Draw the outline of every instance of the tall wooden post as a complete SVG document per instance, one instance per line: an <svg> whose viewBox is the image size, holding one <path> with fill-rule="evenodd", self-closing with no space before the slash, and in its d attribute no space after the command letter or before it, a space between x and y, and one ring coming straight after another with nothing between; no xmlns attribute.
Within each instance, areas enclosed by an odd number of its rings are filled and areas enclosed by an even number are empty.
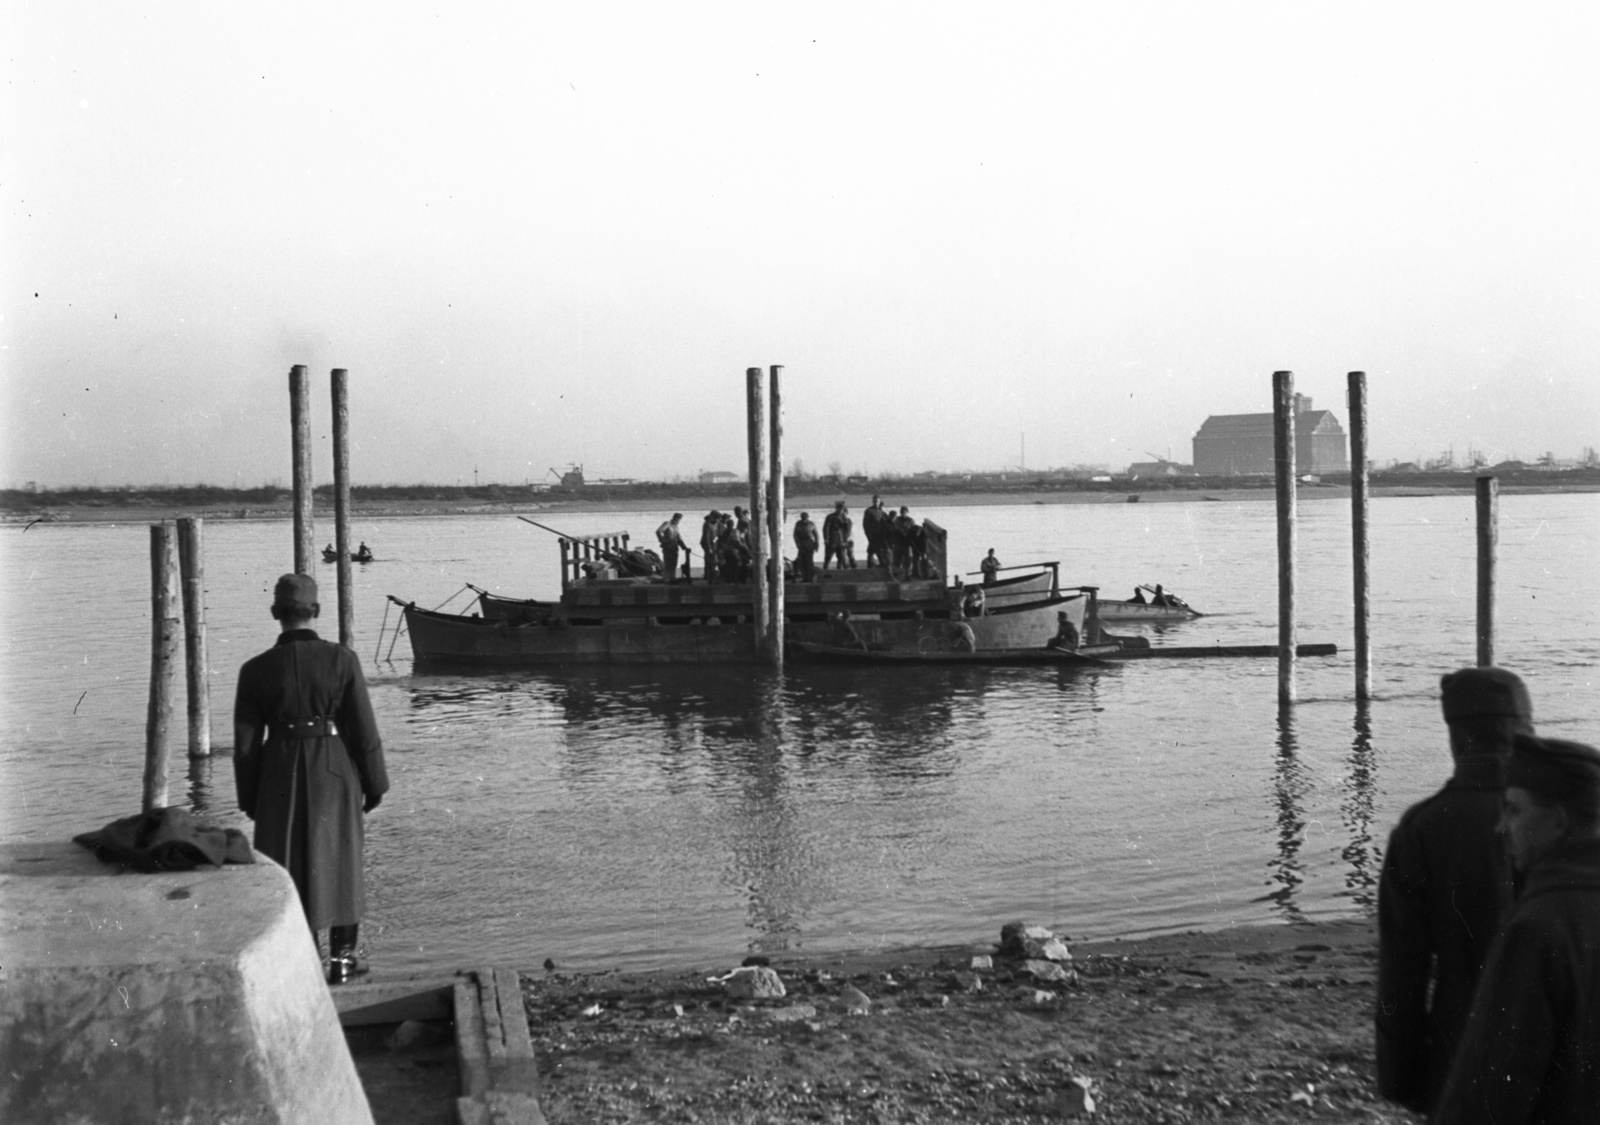
<svg viewBox="0 0 1600 1125"><path fill-rule="evenodd" d="M289 376L291 415L293 473L293 496L294 572L303 574L314 575L315 544L314 539L312 453L310 411L310 381L306 365L293 365Z"/></svg>
<svg viewBox="0 0 1600 1125"><path fill-rule="evenodd" d="M179 519L177 523L179 556L182 590L182 608L186 663L188 734L188 754L190 758L207 758L211 752L209 708L209 683L204 600L203 519L191 517Z"/></svg>
<svg viewBox="0 0 1600 1125"><path fill-rule="evenodd" d="M337 368L331 371L331 388L333 431L335 522L335 545L338 555L336 566L337 583L339 643L353 648L354 620L353 587L350 541L350 514L348 375L347 369Z"/></svg>
<svg viewBox="0 0 1600 1125"><path fill-rule="evenodd" d="M1274 414L1274 436L1279 577L1279 702L1290 703L1296 699L1297 633L1295 608L1297 495L1296 490L1296 418L1292 371L1277 371L1273 376Z"/></svg>
<svg viewBox="0 0 1600 1125"><path fill-rule="evenodd" d="M1493 666L1495 660L1495 577L1498 534L1498 481L1493 475L1483 475L1476 479L1477 551L1477 664L1481 667Z"/></svg>
<svg viewBox="0 0 1600 1125"><path fill-rule="evenodd" d="M1348 398L1350 425L1354 638L1355 670L1355 695L1358 700L1370 699L1372 666L1369 636L1371 613L1370 601L1369 487L1369 474L1367 452L1367 423L1366 376L1363 371L1348 372Z"/></svg>
<svg viewBox="0 0 1600 1125"><path fill-rule="evenodd" d="M752 601L755 648L759 658L770 659L770 637L769 608L767 600L767 558L765 525L767 458L766 381L762 367L747 368L747 393L750 503L750 544L752 559Z"/></svg>
<svg viewBox="0 0 1600 1125"><path fill-rule="evenodd" d="M173 706L172 702L181 634L179 617L181 603L173 530L168 524L150 526L150 546L152 589L152 655L143 782L142 809L147 812L168 805L168 759Z"/></svg>
<svg viewBox="0 0 1600 1125"><path fill-rule="evenodd" d="M773 561L769 601L770 658L776 667L781 667L784 659L786 586L783 567L786 515L785 485L782 462L782 436L781 365L772 365L769 370L770 389L770 490L769 539Z"/></svg>

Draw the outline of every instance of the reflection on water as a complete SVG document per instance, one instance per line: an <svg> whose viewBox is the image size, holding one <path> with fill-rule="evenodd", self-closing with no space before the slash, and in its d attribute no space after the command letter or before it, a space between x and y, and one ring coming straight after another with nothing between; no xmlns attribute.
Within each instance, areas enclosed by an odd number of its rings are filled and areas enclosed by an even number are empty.
<svg viewBox="0 0 1600 1125"><path fill-rule="evenodd" d="M1340 853L1345 865L1345 883L1352 901L1364 911L1375 909L1377 884L1381 858L1372 838L1375 781L1377 772L1373 742L1370 700L1362 699L1356 702L1353 726L1355 731L1349 759L1349 771L1339 809L1350 839Z"/></svg>
<svg viewBox="0 0 1600 1125"><path fill-rule="evenodd" d="M1305 841L1307 823L1301 802L1310 787L1311 779L1299 759L1295 727L1295 711L1293 703L1280 703L1277 716L1276 763L1273 792L1276 814L1278 851L1269 863L1274 888L1259 900L1271 903L1274 910L1287 922L1302 922L1306 917L1296 895L1305 879L1305 869L1300 854Z"/></svg>
<svg viewBox="0 0 1600 1125"><path fill-rule="evenodd" d="M187 774L188 784L187 794L188 804L195 814L204 815L222 811L231 811L233 800L231 769L226 779L230 790L217 799L213 789L213 778L216 756L210 757L189 759Z"/></svg>

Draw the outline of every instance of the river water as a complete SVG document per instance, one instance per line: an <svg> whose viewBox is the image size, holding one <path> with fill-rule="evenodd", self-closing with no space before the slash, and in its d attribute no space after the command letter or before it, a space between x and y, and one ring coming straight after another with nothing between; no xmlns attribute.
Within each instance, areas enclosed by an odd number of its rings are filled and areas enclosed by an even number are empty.
<svg viewBox="0 0 1600 1125"><path fill-rule="evenodd" d="M822 952L992 939L1004 921L1025 917L1082 939L1353 915L1371 909L1385 837L1404 806L1433 790L1449 769L1436 697L1439 673L1475 661L1475 515L1471 496L1375 499L1372 506L1374 701L1358 707L1352 693L1349 505L1308 492L1300 500L1300 641L1338 643L1338 657L1301 660L1297 704L1279 709L1275 659L1151 660L1088 672L1040 668L673 668L414 676L385 594L437 606L470 582L508 595L554 597L558 581L553 538L506 516L361 519L354 529L379 558L356 572L357 634L394 786L369 826L367 946L384 971L421 971L487 963L643 968L726 962L750 952ZM8 526L5 530L0 681L0 841L62 839L138 810L150 653L147 523ZM1108 597L1160 580L1209 616L1149 632L1155 645L1262 644L1276 641L1275 527L1271 502L1203 502L914 508L949 529L951 558L976 563L990 546L1006 564L1059 558L1065 583L1102 585ZM1600 741L1600 494L1501 496L1498 660L1528 678L1542 732ZM209 521L204 527L214 740L225 749L237 665L273 641L270 586L293 558L288 521ZM239 827L229 757L186 763L181 701L175 725L172 795ZM628 530L641 540L667 513L563 512L547 520L572 535ZM333 634L333 567L321 566L329 634Z"/></svg>

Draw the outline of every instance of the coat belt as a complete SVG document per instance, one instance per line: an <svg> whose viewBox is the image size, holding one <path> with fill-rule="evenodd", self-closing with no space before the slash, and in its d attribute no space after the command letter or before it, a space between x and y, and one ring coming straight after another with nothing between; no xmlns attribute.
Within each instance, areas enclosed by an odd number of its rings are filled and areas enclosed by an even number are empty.
<svg viewBox="0 0 1600 1125"><path fill-rule="evenodd" d="M333 736L337 736L339 732L333 719L328 717L319 717L308 719L287 720L270 725L274 735L284 739L306 739Z"/></svg>

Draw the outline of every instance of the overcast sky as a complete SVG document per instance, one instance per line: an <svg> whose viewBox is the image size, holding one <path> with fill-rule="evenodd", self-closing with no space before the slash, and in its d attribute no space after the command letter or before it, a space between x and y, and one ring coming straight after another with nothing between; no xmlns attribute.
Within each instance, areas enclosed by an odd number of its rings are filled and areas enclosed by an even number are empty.
<svg viewBox="0 0 1600 1125"><path fill-rule="evenodd" d="M1378 462L1478 449L1490 458L1578 455L1600 431L1600 5L1328 4L695 5L475 4L87 4L15 0L4 6L3 278L4 484L257 483L291 479L286 373L297 362L312 369L319 480L331 477L327 370L351 370L355 483L538 480L572 462L592 477L669 478L744 466L744 369L785 364L785 461L849 471L1120 465L1153 453L1189 461L1193 434L1209 414L1267 411L1275 368L1347 424L1346 372L1369 372L1371 453Z"/></svg>

